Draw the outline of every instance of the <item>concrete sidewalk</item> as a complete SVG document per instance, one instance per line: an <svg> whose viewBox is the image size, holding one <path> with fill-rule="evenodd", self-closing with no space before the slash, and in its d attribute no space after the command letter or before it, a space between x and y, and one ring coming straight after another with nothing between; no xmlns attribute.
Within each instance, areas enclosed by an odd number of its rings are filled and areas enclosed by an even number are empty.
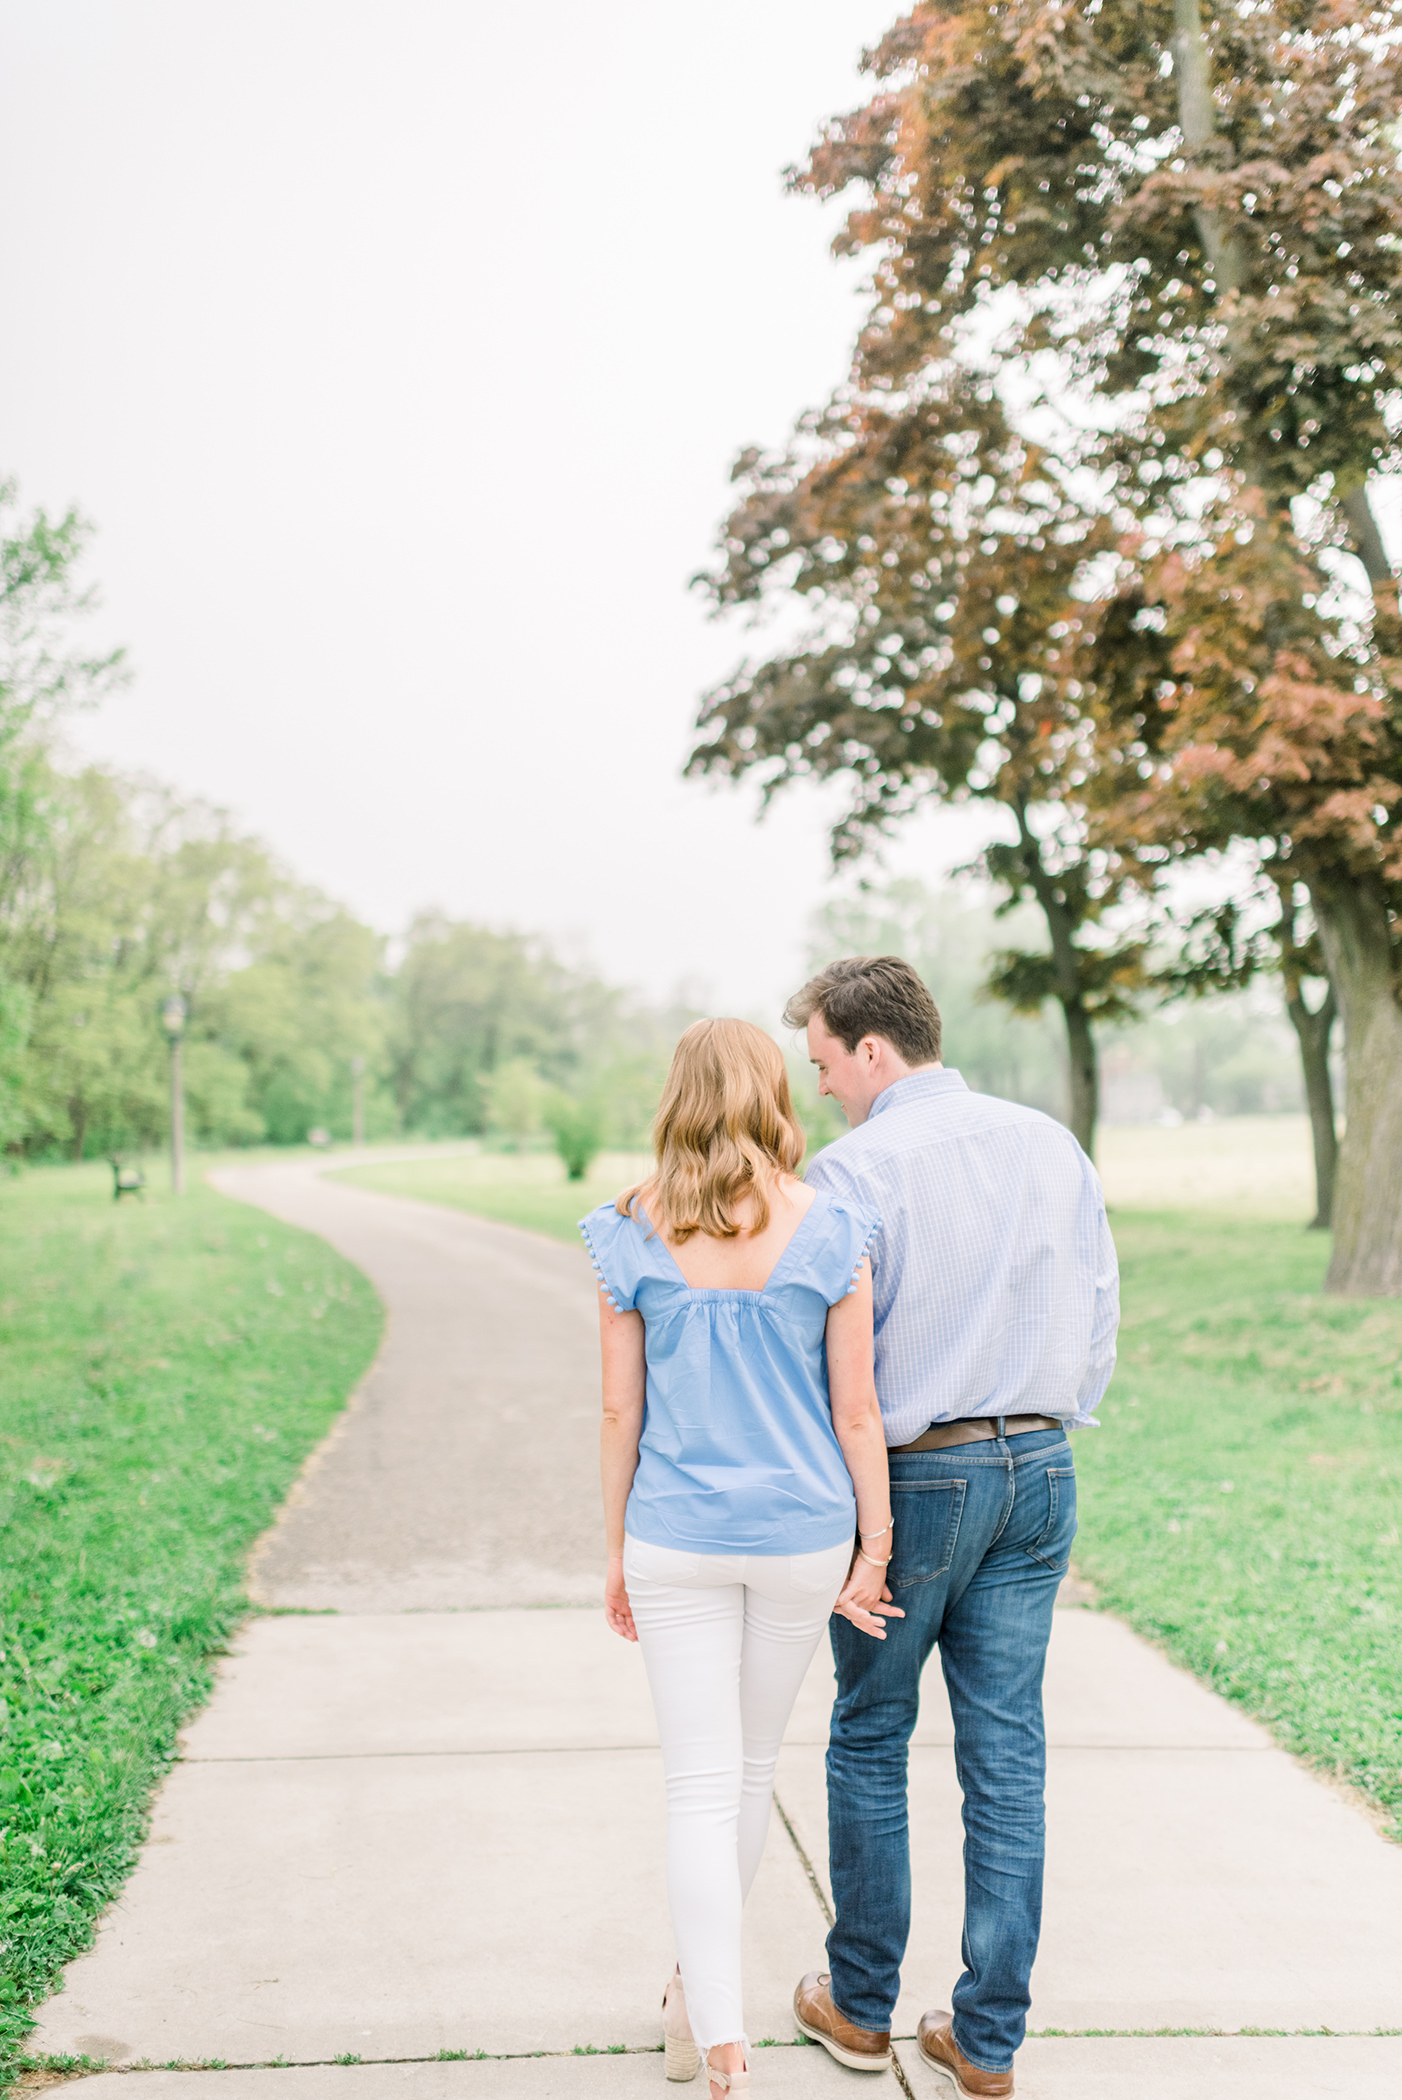
<svg viewBox="0 0 1402 2100"><path fill-rule="evenodd" d="M315 2100L403 2093L406 2100L566 2100L663 2090L657 2007L672 1953L662 1876L663 1794L641 1659L579 1601L595 1587L593 1281L583 1257L521 1233L324 1182L306 1167L241 1170L224 1185L328 1236L371 1274L391 1309L388 1342L366 1388L258 1559L265 1601L320 1610L251 1621L161 1794L137 1872L44 2015L34 2048L127 2064L218 2063L244 2068L99 2074L83 2090L135 2100ZM1032 2028L1083 2032L1030 2040L1019 2059L1018 2092L1029 2099L1346 2094L1376 2100L1402 2092L1402 2041L1371 2030L1402 2027L1402 1854L1238 1714L1100 1613L1059 1611L1048 1671L1050 1853L1043 1949L1033 1981ZM801 1970L820 1964L826 1905L822 1759L831 1666L820 1652L789 1729L770 1844L748 1915L747 1990L758 2094L879 2091L797 2040L789 2000ZM924 2007L944 2003L959 1966L960 1836L948 1714L935 1670L911 1761L917 1918L897 2032L909 2038ZM905 2090L937 2100L953 2090L899 2045ZM1284 2037L1134 2038L1126 2029L1285 2029Z"/></svg>

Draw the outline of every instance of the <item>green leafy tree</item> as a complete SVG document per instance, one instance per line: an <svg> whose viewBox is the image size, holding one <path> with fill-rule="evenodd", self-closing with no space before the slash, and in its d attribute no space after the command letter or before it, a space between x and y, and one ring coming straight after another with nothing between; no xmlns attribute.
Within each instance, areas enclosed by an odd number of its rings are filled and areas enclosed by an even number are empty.
<svg viewBox="0 0 1402 2100"><path fill-rule="evenodd" d="M554 1088L594 1104L604 1142L633 1145L645 1137L672 1045L692 1015L680 1007L658 1010L606 983L590 970L567 967L540 941L426 913L413 922L391 989L390 1060L403 1127L433 1135L471 1135L494 1125L522 1139L543 1111L541 1101L532 1109L528 1067L541 1091Z"/></svg>
<svg viewBox="0 0 1402 2100"><path fill-rule="evenodd" d="M27 517L20 515L15 481L0 480L0 750L9 749L26 730L46 728L77 706L90 705L127 675L123 650L88 655L75 646L73 628L96 607L96 591L82 585L77 574L93 530L74 508L55 521L40 507Z"/></svg>
<svg viewBox="0 0 1402 2100"><path fill-rule="evenodd" d="M547 1091L534 1062L528 1058L514 1057L500 1065L482 1081L488 1103L491 1126L502 1132L514 1148L522 1150L540 1130Z"/></svg>
<svg viewBox="0 0 1402 2100"><path fill-rule="evenodd" d="M318 892L279 875L273 883L274 910L263 915L249 964L229 972L200 1002L205 1030L239 1059L247 1074L248 1101L269 1140L276 1143L302 1142L311 1128L321 1126L348 1137L351 1123L351 1057L362 1055L372 1076L386 1070L388 1017L381 937Z"/></svg>
<svg viewBox="0 0 1402 2100"><path fill-rule="evenodd" d="M11 911L6 962L30 1001L30 1025L20 1089L26 1150L66 1149L79 1159L87 1152L135 1148L156 1142L166 1126L166 1052L156 1012L156 989L144 957L143 918L149 871L142 858L123 787L96 767L69 781L48 776L45 837L34 852L20 908Z"/></svg>
<svg viewBox="0 0 1402 2100"><path fill-rule="evenodd" d="M26 1052L30 1034L32 1002L26 987L0 979L0 1150L4 1150L22 1135L25 1121L22 1096Z"/></svg>
<svg viewBox="0 0 1402 2100"><path fill-rule="evenodd" d="M95 700L125 675L121 651L88 655L75 645L74 630L94 605L94 594L79 583L78 571L91 529L74 509L55 521L42 508L22 516L14 481L0 481L0 1147L19 1141L25 1128L26 1059L34 1011L33 993L12 953L22 935L48 834L52 799L52 777L45 750L46 737L65 713Z"/></svg>
<svg viewBox="0 0 1402 2100"><path fill-rule="evenodd" d="M1071 493L1115 521L1126 620L1089 623L1116 646L1101 655L1080 723L1095 744L1086 770L1083 845L1152 873L1173 857L1240 839L1267 840L1307 893L1347 1031L1347 1132L1339 1163L1330 1287L1347 1292L1402 1292L1402 1007L1399 1002L1402 764L1396 695L1402 650L1394 582L1370 502L1369 476L1398 458L1388 417L1402 377L1402 175L1395 135L1402 90L1402 10L1391 0L1228 0L1206 13L1196 1L926 0L897 23L867 60L877 89L860 109L831 123L795 182L815 194L854 199L838 247L872 257L875 297L834 422L827 466L840 476L844 447L861 454L861 415L916 416L979 363L998 397L1027 421L1039 390L1072 403L1068 423L1095 438ZM1356 553L1374 600L1350 641L1328 611L1341 553ZM858 733L853 773L882 770Z"/></svg>
<svg viewBox="0 0 1402 2100"><path fill-rule="evenodd" d="M1006 835L982 856L981 872L1003 891L1007 910L1031 900L1045 923L1046 949L1001 958L990 986L1022 1012L1056 1001L1068 1036L1069 1122L1087 1151L1093 1149L1099 1087L1094 1025L1128 1015L1142 979L1143 942L1117 925L1117 911L1154 880L1141 857L1090 840L1088 815L1108 749L1095 734L1098 685L1139 671L1157 643L1127 615L1117 591L1116 539L1126 520L1095 498L1093 440L1053 453L1013 427L993 386L945 355L899 398L860 375L781 457L744 454L737 469L744 495L725 526L722 569L707 581L721 610L798 597L810 608L810 627L798 643L761 663L749 661L706 699L691 771L761 779L765 799L800 778L839 778L849 790L848 807L832 834L835 861L854 859L926 800L983 800L1001 812Z"/></svg>
<svg viewBox="0 0 1402 2100"><path fill-rule="evenodd" d="M29 1031L18 1088L25 1146L31 1151L127 1149L160 1141L168 1119L167 1050L158 1019L161 1000L179 989L189 1008L183 1062L192 1134L205 1142L300 1141L316 1123L349 1129L349 1058L360 1053L382 1069L385 1016L379 938L317 892L295 882L260 843L238 834L221 812L93 767L71 779L50 781L51 823L21 913L11 917L10 961L29 1002Z"/></svg>
<svg viewBox="0 0 1402 2100"><path fill-rule="evenodd" d="M488 1076L512 1059L531 1060L547 1080L558 1081L569 1071L575 1053L573 991L569 973L542 949L521 937L426 913L413 922L395 979L391 1052L395 1092L405 1127L434 1135L466 1135L484 1130L489 1116Z"/></svg>

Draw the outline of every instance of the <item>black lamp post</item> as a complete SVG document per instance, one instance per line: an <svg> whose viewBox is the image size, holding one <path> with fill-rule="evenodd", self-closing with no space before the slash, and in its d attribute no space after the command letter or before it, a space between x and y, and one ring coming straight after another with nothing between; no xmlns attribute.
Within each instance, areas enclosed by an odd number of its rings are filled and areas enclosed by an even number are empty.
<svg viewBox="0 0 1402 2100"><path fill-rule="evenodd" d="M163 1000L160 1011L161 1021L170 1045L171 1059L171 1168L173 1193L184 1193L184 1121L181 1047L187 1012L185 1000L177 993Z"/></svg>

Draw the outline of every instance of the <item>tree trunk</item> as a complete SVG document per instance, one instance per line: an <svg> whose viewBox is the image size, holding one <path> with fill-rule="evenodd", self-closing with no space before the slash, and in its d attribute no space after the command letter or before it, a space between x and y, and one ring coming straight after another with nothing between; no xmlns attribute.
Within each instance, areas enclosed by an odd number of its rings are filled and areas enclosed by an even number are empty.
<svg viewBox="0 0 1402 2100"><path fill-rule="evenodd" d="M1345 1137L1340 1150L1334 1208L1334 1249L1325 1289L1348 1296L1402 1296L1402 1006L1397 998L1391 930L1382 885L1368 876L1351 879L1341 874L1311 880L1310 891L1319 934L1344 1021L1346 1050Z"/></svg>
<svg viewBox="0 0 1402 2100"><path fill-rule="evenodd" d="M1054 877L1042 862L1039 842L1029 826L1024 803L1012 804L1019 831L1022 858L1029 884L1046 919L1057 983L1055 995L1063 1011L1068 1041L1069 1097L1068 1125L1089 1158L1093 1159L1098 1115L1098 1056L1081 986L1078 952L1074 943L1075 924Z"/></svg>
<svg viewBox="0 0 1402 2100"><path fill-rule="evenodd" d="M1286 1008L1299 1042L1312 1135L1316 1193L1316 1212L1309 1229L1328 1229L1331 1224L1338 1152L1338 1139L1329 1059L1332 1028L1338 1009L1332 983L1320 1008L1311 1013L1297 985L1287 992Z"/></svg>
<svg viewBox="0 0 1402 2100"><path fill-rule="evenodd" d="M1334 1248L1326 1289L1346 1295L1402 1295L1402 1011L1395 988L1391 928L1377 879L1339 868L1309 883L1320 937L1344 1022L1346 1053L1346 1135L1339 1155L1334 1207ZM1203 28L1200 0L1175 0L1173 53L1182 131L1190 153L1210 152L1218 135L1211 89L1211 53ZM1337 486L1337 499L1375 594L1393 592L1395 582L1367 491L1366 471L1357 484ZM1243 247L1217 214L1200 207L1194 215L1200 241L1222 293L1241 290L1246 274ZM1244 464L1249 478L1256 478L1248 435ZM1230 373L1231 334L1218 356Z"/></svg>
<svg viewBox="0 0 1402 2100"><path fill-rule="evenodd" d="M1199 0L1173 0L1174 30L1172 45L1180 126L1188 153L1196 155L1212 145L1217 135L1216 113L1212 90L1211 54L1203 28ZM1220 292L1240 290L1244 275L1244 259L1239 242L1214 211L1198 207L1193 215L1204 253Z"/></svg>
<svg viewBox="0 0 1402 2100"><path fill-rule="evenodd" d="M1394 580L1390 562L1371 505L1366 482L1351 488L1337 490L1340 507L1347 519L1357 552L1373 589L1390 588Z"/></svg>
<svg viewBox="0 0 1402 2100"><path fill-rule="evenodd" d="M1098 1115L1098 1058L1089 1017L1081 999L1060 1000L1067 1032L1069 1060L1069 1126L1088 1157L1093 1159Z"/></svg>

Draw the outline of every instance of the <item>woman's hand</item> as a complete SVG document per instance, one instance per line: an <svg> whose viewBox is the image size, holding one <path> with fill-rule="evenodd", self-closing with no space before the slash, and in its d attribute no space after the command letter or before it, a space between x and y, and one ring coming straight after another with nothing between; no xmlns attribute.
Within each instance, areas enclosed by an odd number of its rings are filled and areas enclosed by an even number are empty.
<svg viewBox="0 0 1402 2100"><path fill-rule="evenodd" d="M891 1601L884 1563L877 1560L892 1550L891 1499L886 1441L873 1375L873 1302L870 1263L862 1260L854 1288L829 1310L826 1328L826 1350L833 1424L855 1491L859 1550L866 1541L874 1550L868 1559L855 1549L851 1569L833 1610L876 1639L885 1639L885 1618L905 1616Z"/></svg>
<svg viewBox="0 0 1402 2100"><path fill-rule="evenodd" d="M845 1617L859 1629L878 1639L885 1639L885 1619L903 1617L905 1613L892 1602L884 1567L875 1566L856 1553L846 1582L833 1608L834 1613Z"/></svg>
<svg viewBox="0 0 1402 2100"><path fill-rule="evenodd" d="M638 1638L624 1579L622 1554L610 1556L607 1569L605 1592L605 1613L607 1622L612 1630L627 1640L636 1642Z"/></svg>

